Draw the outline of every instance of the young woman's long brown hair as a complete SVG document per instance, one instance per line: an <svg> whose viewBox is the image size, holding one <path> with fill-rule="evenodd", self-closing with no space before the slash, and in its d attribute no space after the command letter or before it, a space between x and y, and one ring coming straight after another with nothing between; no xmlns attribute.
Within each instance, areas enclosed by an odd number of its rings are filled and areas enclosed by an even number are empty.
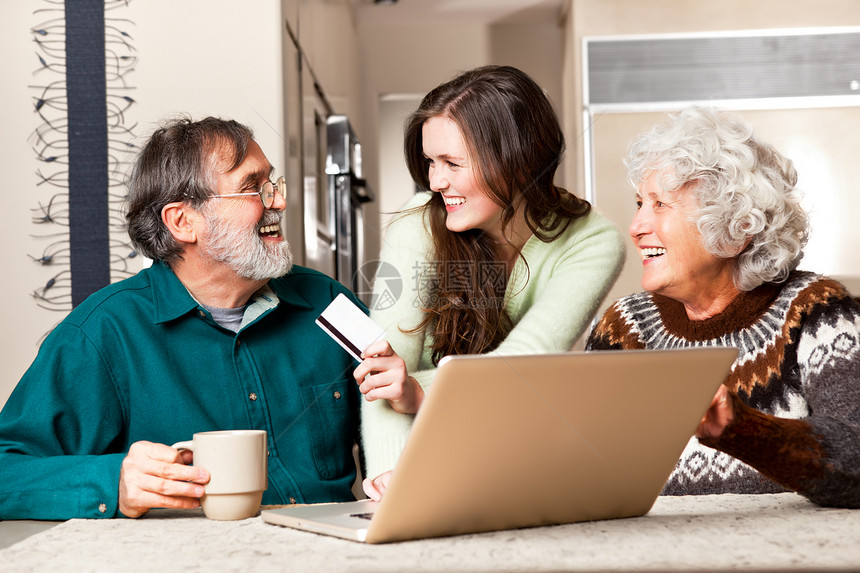
<svg viewBox="0 0 860 573"><path fill-rule="evenodd" d="M428 93L406 123L404 145L406 160L411 176L422 189L430 190L428 164L423 152L422 127L429 118L440 116L448 117L459 127L469 152L477 180L489 197L502 208L502 229L508 230L519 208L531 232L543 242L550 242L564 232L572 220L588 214L590 204L554 185L553 180L565 146L559 121L546 95L530 77L516 68L505 66L487 66L465 72ZM461 232L450 232L446 226L446 208L441 194L434 193L425 207L429 220L436 268L432 269L434 287L421 301L426 315L416 331L427 329L432 336L433 362L437 363L444 355L479 354L495 349L512 329L512 323L504 309L504 297L509 275L501 255L501 245L489 235L478 229Z"/></svg>

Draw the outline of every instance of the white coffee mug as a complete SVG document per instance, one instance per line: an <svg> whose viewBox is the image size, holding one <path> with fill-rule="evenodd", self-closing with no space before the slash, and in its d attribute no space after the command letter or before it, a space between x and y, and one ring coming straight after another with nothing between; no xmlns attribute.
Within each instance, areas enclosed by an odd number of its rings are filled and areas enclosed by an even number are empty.
<svg viewBox="0 0 860 573"><path fill-rule="evenodd" d="M207 469L210 474L210 480L201 499L201 505L207 518L218 520L233 520L244 519L256 515L260 507L263 492L267 487L267 445L266 432L262 430L226 430L195 433L192 440L175 443L172 447L193 451L193 465Z"/></svg>

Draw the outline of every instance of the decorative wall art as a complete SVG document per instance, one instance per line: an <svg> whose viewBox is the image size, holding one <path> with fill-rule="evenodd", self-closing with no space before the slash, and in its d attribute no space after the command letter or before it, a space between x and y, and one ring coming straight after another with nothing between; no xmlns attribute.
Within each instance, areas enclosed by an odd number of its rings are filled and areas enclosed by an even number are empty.
<svg viewBox="0 0 860 573"><path fill-rule="evenodd" d="M127 125L126 113L135 103L128 77L135 67L136 59L130 21L121 16L131 0L43 0L33 14L39 22L31 28L37 62L34 73L33 108L39 122L29 140L37 160L37 178L32 221L35 227L34 240L44 246L40 253L30 255L34 263L57 269L49 280L32 291L35 303L43 309L68 312L96 290L132 274L128 263L136 254L127 239L122 211L124 196L124 179L134 142L134 125Z"/></svg>

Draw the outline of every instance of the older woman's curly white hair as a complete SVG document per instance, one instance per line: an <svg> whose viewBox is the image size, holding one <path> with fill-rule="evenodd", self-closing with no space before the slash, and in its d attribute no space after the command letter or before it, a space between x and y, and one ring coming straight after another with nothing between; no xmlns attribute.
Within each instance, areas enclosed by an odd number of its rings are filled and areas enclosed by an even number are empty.
<svg viewBox="0 0 860 573"><path fill-rule="evenodd" d="M696 219L704 248L713 255L723 258L737 258L733 281L739 290L749 291L766 282L779 282L798 266L808 237L808 218L800 203L800 193L795 187L797 175L792 162L770 146L756 139L750 126L738 118L713 109L691 108L670 117L670 121L643 132L632 142L625 160L629 182L635 187L652 172L658 172L664 189L677 192L689 189L696 193L699 207Z"/></svg>

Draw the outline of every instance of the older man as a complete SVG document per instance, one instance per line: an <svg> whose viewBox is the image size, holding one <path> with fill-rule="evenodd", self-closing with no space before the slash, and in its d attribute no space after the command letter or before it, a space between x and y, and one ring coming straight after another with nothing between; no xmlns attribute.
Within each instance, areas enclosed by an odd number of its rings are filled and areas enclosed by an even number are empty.
<svg viewBox="0 0 860 573"><path fill-rule="evenodd" d="M0 414L0 519L53 519L140 516L153 507L196 508L210 478L206 471L187 464L191 455L168 446L206 430L254 428L268 431L269 473L264 505L354 499L351 489L355 476L352 448L358 429L358 389L352 380L353 360L314 325L314 320L339 292L355 297L335 281L315 271L293 266L289 247L281 233L280 218L286 205L283 181L272 184L272 167L248 128L236 122L210 118L199 121L174 120L155 132L140 153L130 176L127 215L129 234L138 251L155 261L150 268L93 294L52 331Z"/></svg>

